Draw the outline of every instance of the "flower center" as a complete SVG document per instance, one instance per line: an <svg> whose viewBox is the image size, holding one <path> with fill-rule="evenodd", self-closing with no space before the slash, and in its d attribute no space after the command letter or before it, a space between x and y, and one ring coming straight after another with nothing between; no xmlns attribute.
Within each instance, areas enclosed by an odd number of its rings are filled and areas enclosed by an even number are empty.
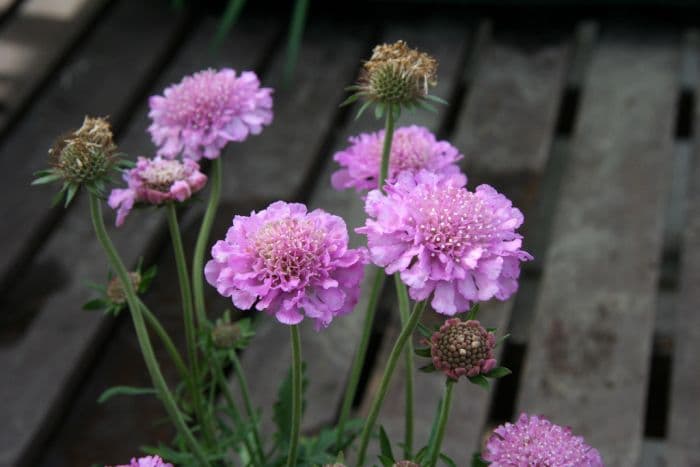
<svg viewBox="0 0 700 467"><path fill-rule="evenodd" d="M142 170L141 175L142 179L147 187L162 192L168 192L173 183L186 177L185 168L183 164L176 160L171 160L161 159L152 161Z"/></svg>
<svg viewBox="0 0 700 467"><path fill-rule="evenodd" d="M478 326L469 325L465 322L460 322L450 326L446 330L441 330L436 347L439 352L439 359L446 365L453 369L458 368L463 368L468 369L479 366L480 362L489 358L488 335Z"/></svg>
<svg viewBox="0 0 700 467"><path fill-rule="evenodd" d="M264 274L272 280L272 285L276 286L283 282L288 282L297 280L304 283L318 274L318 264L323 256L325 233L316 228L314 222L304 219L289 218L270 222L263 226L257 233L252 242L256 253L262 261L266 270Z"/></svg>
<svg viewBox="0 0 700 467"><path fill-rule="evenodd" d="M213 70L207 70L184 79L181 85L177 86L167 98L169 110L166 114L171 124L184 126L194 130L205 130L211 127L223 117L226 109L232 106L231 100L236 98L229 81L219 75Z"/></svg>
<svg viewBox="0 0 700 467"><path fill-rule="evenodd" d="M422 138L416 138L404 132L396 132L392 142L391 159L392 167L396 173L405 170L411 170L416 171L425 167L430 157L431 150L431 146L429 142ZM382 140L379 144L383 144Z"/></svg>
<svg viewBox="0 0 700 467"><path fill-rule="evenodd" d="M493 241L499 238L497 219L481 198L463 188L449 186L431 191L421 190L412 197L411 204L417 207L417 213L413 219L418 230L423 243L433 254L442 253L452 257L456 262L461 259L466 248Z"/></svg>

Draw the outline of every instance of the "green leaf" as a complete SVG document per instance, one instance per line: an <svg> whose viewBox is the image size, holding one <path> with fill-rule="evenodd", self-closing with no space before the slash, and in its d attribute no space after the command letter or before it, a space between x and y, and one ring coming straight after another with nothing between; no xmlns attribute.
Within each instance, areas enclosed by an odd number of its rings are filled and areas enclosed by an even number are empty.
<svg viewBox="0 0 700 467"><path fill-rule="evenodd" d="M486 378L486 377L480 374L472 377L468 377L469 381L472 383L480 386L486 390L489 390L490 386L489 382Z"/></svg>
<svg viewBox="0 0 700 467"><path fill-rule="evenodd" d="M241 11L245 5L246 1L244 0L229 0L221 20L218 26L214 42L216 47L220 46L226 36L238 19Z"/></svg>
<svg viewBox="0 0 700 467"><path fill-rule="evenodd" d="M439 457L445 464L446 464L450 467L457 467L455 461L445 454L441 453L440 452Z"/></svg>
<svg viewBox="0 0 700 467"><path fill-rule="evenodd" d="M445 100L437 96L431 95L426 95L424 98L437 103L445 105L448 105L448 102Z"/></svg>
<svg viewBox="0 0 700 467"><path fill-rule="evenodd" d="M286 376L283 380L278 390L278 398L273 407L273 420L277 428L277 431L274 436L278 443L284 444L288 442L291 432L292 406L293 399L292 374L291 366ZM305 399L304 395L308 384L308 380L306 374L306 364L302 361L302 415L305 407Z"/></svg>
<svg viewBox="0 0 700 467"><path fill-rule="evenodd" d="M500 346L503 342L511 336L510 332L506 334L497 339L495 346L496 347Z"/></svg>
<svg viewBox="0 0 700 467"><path fill-rule="evenodd" d="M432 335L434 332L429 329L428 327L423 324L419 322L417 325L418 330L420 334L429 339Z"/></svg>
<svg viewBox="0 0 700 467"><path fill-rule="evenodd" d="M419 368L419 372L420 371L427 373L431 373L436 371L436 369L432 362L428 364Z"/></svg>
<svg viewBox="0 0 700 467"><path fill-rule="evenodd" d="M394 457L390 441L383 427L380 424L379 433L379 437L381 452L380 459L382 456L387 458L391 461L390 465L394 463Z"/></svg>
<svg viewBox="0 0 700 467"><path fill-rule="evenodd" d="M421 465L426 461L426 457L428 453L428 446L424 446L426 447L421 448L415 456L415 462ZM432 440L433 435L431 433L431 441L429 441L429 444Z"/></svg>
<svg viewBox="0 0 700 467"><path fill-rule="evenodd" d="M391 467L395 464L394 460L382 454L381 453L378 457L380 461L384 467Z"/></svg>
<svg viewBox="0 0 700 467"><path fill-rule="evenodd" d="M465 319L466 320L476 320L477 316L478 313L480 308L479 303L475 303L470 310Z"/></svg>
<svg viewBox="0 0 700 467"><path fill-rule="evenodd" d="M100 298L99 298L88 301L82 307L83 310L91 311L103 309L109 306L108 302Z"/></svg>
<svg viewBox="0 0 700 467"><path fill-rule="evenodd" d="M132 396L137 395L152 395L157 393L153 388L143 388L127 386L115 386L106 390L101 394L97 400L98 403L103 403L115 396L126 395Z"/></svg>
<svg viewBox="0 0 700 467"><path fill-rule="evenodd" d="M383 117L385 111L385 107L383 103L379 102L375 107L374 112L376 120L377 119L379 119Z"/></svg>
<svg viewBox="0 0 700 467"><path fill-rule="evenodd" d="M480 453L478 452L474 454L472 458L471 467L488 467L489 463L482 458Z"/></svg>
<svg viewBox="0 0 700 467"><path fill-rule="evenodd" d="M357 93L355 93L351 95L341 103L339 107L343 107L351 104L357 101L361 96L361 94Z"/></svg>
<svg viewBox="0 0 700 467"><path fill-rule="evenodd" d="M357 113L355 119L356 120L357 120L361 117L364 112L372 103L372 101L371 100L367 100L360 108Z"/></svg>
<svg viewBox="0 0 700 467"><path fill-rule="evenodd" d="M431 348L429 347L419 347L414 350L414 352L417 356L424 357L431 357Z"/></svg>
<svg viewBox="0 0 700 467"><path fill-rule="evenodd" d="M433 113L437 113L439 111L434 106L427 102L423 100L418 100L417 103L418 106L423 109Z"/></svg>
<svg viewBox="0 0 700 467"><path fill-rule="evenodd" d="M486 327L487 332L494 333L498 330L497 329L496 327Z"/></svg>
<svg viewBox="0 0 700 467"><path fill-rule="evenodd" d="M79 186L78 184L69 184L68 186L64 208L69 206L69 205L75 196L78 190Z"/></svg>
<svg viewBox="0 0 700 467"><path fill-rule="evenodd" d="M38 178L34 179L31 183L31 185L38 185L50 183L58 180L61 179L61 175L58 173L54 172L50 173L51 174L41 176Z"/></svg>
<svg viewBox="0 0 700 467"><path fill-rule="evenodd" d="M505 367L495 367L485 375L486 377L491 378L501 378L508 375L512 374L511 370Z"/></svg>

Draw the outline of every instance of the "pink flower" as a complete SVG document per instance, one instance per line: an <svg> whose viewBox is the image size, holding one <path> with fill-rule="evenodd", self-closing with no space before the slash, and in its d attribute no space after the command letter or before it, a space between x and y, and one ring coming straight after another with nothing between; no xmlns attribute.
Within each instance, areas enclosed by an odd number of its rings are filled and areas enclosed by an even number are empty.
<svg viewBox="0 0 700 467"><path fill-rule="evenodd" d="M223 296L230 297L235 306L241 309L255 308L273 314L280 322L290 325L299 324L305 317L314 318L316 329L328 326L334 317L351 312L359 298L359 288L367 258L365 249L348 249L347 227L342 219L318 209L308 213L305 205L278 201L258 213L252 212L249 217L235 216L232 227L228 230L225 240L217 242L212 249L213 258L204 266L207 280Z"/></svg>
<svg viewBox="0 0 700 467"><path fill-rule="evenodd" d="M434 292L431 304L437 312L450 315L465 311L475 302L496 298L502 300L509 298L517 289L521 261L533 259L529 254L521 250L522 237L514 231L523 223L523 216L508 199L487 185L480 185L473 193L464 188L464 178L458 176L442 177L424 170L414 174L402 172L395 183L386 186L386 196L376 189L368 193L364 209L371 218L356 232L367 235L370 259L391 274L399 271L402 280L409 288L409 295L415 300L425 300Z"/></svg>
<svg viewBox="0 0 700 467"><path fill-rule="evenodd" d="M129 464L115 466L118 467L173 467L173 464L169 463L165 463L159 456L148 456L137 459L133 457Z"/></svg>
<svg viewBox="0 0 700 467"><path fill-rule="evenodd" d="M565 428L554 424L542 417L528 415L523 413L515 424L507 423L496 428L487 443L483 456L484 460L491 462L491 467L547 466L568 467L604 467L601 456L597 450L585 444L583 437L573 435L570 428Z"/></svg>
<svg viewBox="0 0 700 467"><path fill-rule="evenodd" d="M410 126L397 128L392 138L388 182L394 181L400 171L417 172L423 168L439 175L454 175L461 174L456 162L463 158L457 149L445 141L437 141L434 135L426 128L417 126ZM334 159L343 167L332 175L332 184L336 191L353 187L358 191L377 188L385 132L382 130L374 133L364 133L349 139L351 146L335 154Z"/></svg>
<svg viewBox="0 0 700 467"><path fill-rule="evenodd" d="M263 126L271 123L273 115L272 106L271 88L260 88L260 82L254 72L242 72L237 78L235 70L225 68L217 72L211 68L186 77L179 83L166 88L163 96L151 96L149 101L152 123L148 129L155 144L159 146L158 155L172 159L182 152L184 157L198 160L202 157L214 159L219 157L222 149L229 141L243 141L251 134L260 134Z"/></svg>
<svg viewBox="0 0 700 467"><path fill-rule="evenodd" d="M123 177L128 185L128 189L113 189L108 200L109 207L117 210L116 226L121 226L136 202L159 205L167 201L184 201L203 188L208 178L199 171L199 165L194 161L187 158L183 161L163 159L158 156L152 159L139 157L135 168L125 171Z"/></svg>
<svg viewBox="0 0 700 467"><path fill-rule="evenodd" d="M441 371L451 378L456 380L461 376L472 377L482 373L487 373L495 367L496 363L494 355L494 350L496 343L495 336L481 325L479 321L474 320L462 321L457 318L450 318L431 337L429 342L432 361L436 369Z"/></svg>

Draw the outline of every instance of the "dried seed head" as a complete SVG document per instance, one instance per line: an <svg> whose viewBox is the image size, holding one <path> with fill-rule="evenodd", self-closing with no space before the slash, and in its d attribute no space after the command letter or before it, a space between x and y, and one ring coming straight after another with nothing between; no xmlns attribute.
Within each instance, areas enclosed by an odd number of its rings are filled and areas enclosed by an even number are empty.
<svg viewBox="0 0 700 467"><path fill-rule="evenodd" d="M116 304L121 305L126 302L126 294L122 283L118 277L113 277L108 284L106 294L110 301ZM142 280L140 272L130 272L129 274L132 286L137 291Z"/></svg>
<svg viewBox="0 0 700 467"><path fill-rule="evenodd" d="M217 348L225 349L234 348L241 338L242 334L240 327L235 323L220 322L212 329L212 340Z"/></svg>
<svg viewBox="0 0 700 467"><path fill-rule="evenodd" d="M82 184L96 181L104 177L114 165L116 161L115 156L116 146L113 141L113 135L109 124L105 119L85 117L83 125L77 130L59 139L49 151L49 157L51 164L60 174L64 181L74 184Z"/></svg>
<svg viewBox="0 0 700 467"><path fill-rule="evenodd" d="M475 376L481 373L486 373L495 367L496 362L494 358L495 336L489 332L476 320L463 321L455 318L446 321L436 333L430 338L431 355L434 366L453 379L457 379L461 376Z"/></svg>
<svg viewBox="0 0 700 467"><path fill-rule="evenodd" d="M383 44L375 47L371 58L364 65L360 81L360 88L371 99L387 104L397 104L401 105L411 103L427 96L429 88L437 84L437 62L432 56L411 48L403 41L398 41L392 44Z"/></svg>

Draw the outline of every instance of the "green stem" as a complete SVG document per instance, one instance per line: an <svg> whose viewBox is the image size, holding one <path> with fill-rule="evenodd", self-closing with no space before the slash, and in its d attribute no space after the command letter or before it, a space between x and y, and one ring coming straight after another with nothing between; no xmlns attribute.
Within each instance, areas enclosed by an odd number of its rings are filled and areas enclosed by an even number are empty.
<svg viewBox="0 0 700 467"><path fill-rule="evenodd" d="M251 422L253 435L256 446L259 456L264 464L266 460L261 439L258 428L257 415L250 396L249 388L245 374L239 358L234 350L229 350L229 358L233 364L236 377L238 380L247 415Z"/></svg>
<svg viewBox="0 0 700 467"><path fill-rule="evenodd" d="M441 446L445 431L446 425L449 415L453 390L454 385L456 381L451 378L446 378L445 389L445 393L442 401L439 407L440 409L438 414L437 429L433 442L429 447L429 454L430 452L428 467L432 467L436 465L440 452Z"/></svg>
<svg viewBox="0 0 700 467"><path fill-rule="evenodd" d="M212 168L210 176L211 186L211 190L207 206L197 239L193 258L192 279L192 285L194 297L194 307L198 325L200 329L204 329L207 322L203 285L204 269L204 257L211 230L219 203L221 194L222 174L222 165L221 156L212 161Z"/></svg>
<svg viewBox="0 0 700 467"><path fill-rule="evenodd" d="M385 275L383 270L376 268L375 275L364 319L363 328L360 341L357 352L354 358L351 370L350 377L344 396L337 426L337 431L336 446L339 448L342 441L345 425L349 417L353 402L355 398L361 374L365 361L367 351L377 307L385 279Z"/></svg>
<svg viewBox="0 0 700 467"><path fill-rule="evenodd" d="M300 333L297 325L290 326L291 335L292 357L292 415L288 455L286 467L294 467L296 465L302 410L302 369Z"/></svg>
<svg viewBox="0 0 700 467"><path fill-rule="evenodd" d="M139 298L139 304L140 304L143 316L145 320L159 338L172 359L182 379L188 383L188 386L191 382L189 371L182 357L174 343L155 315L150 310Z"/></svg>
<svg viewBox="0 0 700 467"><path fill-rule="evenodd" d="M96 195L90 194L89 199L90 209L93 225L97 238L105 252L112 268L116 273L123 285L140 348L155 389L176 429L184 439L200 465L209 465L204 452L188 427L163 376L156 358L144 320L141 308L129 276L128 272L114 246L106 230L99 200Z"/></svg>
<svg viewBox="0 0 700 467"><path fill-rule="evenodd" d="M295 3L287 40L287 51L283 77L283 84L287 88L291 83L295 67L297 62L302 40L303 31L306 20L309 3L309 0L296 0Z"/></svg>
<svg viewBox="0 0 700 467"><path fill-rule="evenodd" d="M218 361L215 357L211 357L211 362L212 370L228 406L230 414L236 427L243 427L244 423L238 409L230 387L221 367ZM242 437L246 449L255 463L258 462L258 465L264 465L264 461L259 456L259 451L252 449L248 435Z"/></svg>
<svg viewBox="0 0 700 467"><path fill-rule="evenodd" d="M210 421L205 415L204 404L197 383L200 374L197 351L197 341L192 302L192 295L183 244L177 218L175 205L171 202L167 204L166 209L169 229L173 247L180 289L183 312L188 358L191 370L191 379L192 383L190 386L192 401L195 413L202 426L205 437L210 445L214 445L214 437Z"/></svg>
<svg viewBox="0 0 700 467"><path fill-rule="evenodd" d="M385 131L382 155L378 185L379 190L384 194L384 183L388 175L392 142L393 142L394 126L394 118L392 106L387 104L386 108Z"/></svg>
<svg viewBox="0 0 700 467"><path fill-rule="evenodd" d="M396 341L388 358L384 372L378 389L373 399L361 436L360 443L360 447L357 459L357 466L362 466L364 462L370 436L387 392L390 381L401 353L407 340L411 337L424 310L426 305L426 300L416 303L413 311L401 331Z"/></svg>
<svg viewBox="0 0 700 467"><path fill-rule="evenodd" d="M412 339L408 338L404 351L405 357L406 372L405 391L405 421L404 444L404 458L408 459L412 458L412 449L414 430L414 377L413 354L414 352ZM395 287L397 295L402 326L405 325L409 317L410 311L409 296L405 284L402 282L398 273L394 274Z"/></svg>

